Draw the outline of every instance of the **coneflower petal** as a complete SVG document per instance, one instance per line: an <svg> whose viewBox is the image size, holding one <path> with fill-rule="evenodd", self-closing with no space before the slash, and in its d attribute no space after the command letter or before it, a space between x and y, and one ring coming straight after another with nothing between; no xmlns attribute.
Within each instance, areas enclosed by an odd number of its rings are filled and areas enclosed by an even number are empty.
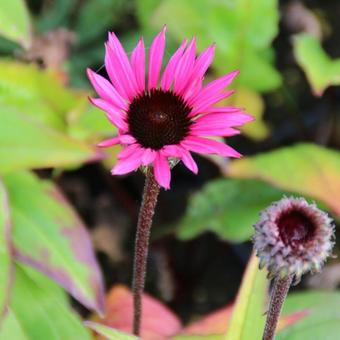
<svg viewBox="0 0 340 340"><path fill-rule="evenodd" d="M178 66L175 72L174 87L174 92L181 95L183 91L187 85L192 73L194 67L196 51L196 38L193 38L190 43L187 49L184 53L179 61Z"/></svg>
<svg viewBox="0 0 340 340"><path fill-rule="evenodd" d="M190 118L200 113L204 113L209 107L226 98L230 96L236 91L232 90L229 90L231 91L224 91L219 93L215 93L210 96L211 97L201 98L203 99L198 98L193 106L193 108L190 114Z"/></svg>
<svg viewBox="0 0 340 340"><path fill-rule="evenodd" d="M195 174L199 173L198 172L198 167L195 161L192 157L189 151L188 151L184 148L182 148L182 152L181 159L185 166Z"/></svg>
<svg viewBox="0 0 340 340"><path fill-rule="evenodd" d="M163 75L161 81L161 86L162 90L166 91L169 90L174 78L175 71L178 65L178 63L181 58L183 54L183 52L187 43L186 39L180 46L170 59L164 70Z"/></svg>
<svg viewBox="0 0 340 340"><path fill-rule="evenodd" d="M164 27L162 31L156 36L151 45L149 55L149 66L148 85L148 89L150 90L156 87L157 88L160 71L162 64L165 46L165 37L166 27Z"/></svg>
<svg viewBox="0 0 340 340"><path fill-rule="evenodd" d="M240 112L236 113L216 113L206 114L201 116L195 120L193 126L204 128L205 127L212 127L216 128L220 127L222 128L226 127L241 126L246 123L254 120L253 116L243 113Z"/></svg>
<svg viewBox="0 0 340 340"><path fill-rule="evenodd" d="M133 72L127 55L123 47L118 39L113 32L109 34L109 46L112 50L115 56L116 56L116 60L120 67L118 69L122 70L122 74L121 80L123 80L129 95L132 99L138 92L138 90L135 76Z"/></svg>
<svg viewBox="0 0 340 340"><path fill-rule="evenodd" d="M145 89L145 51L143 38L141 38L131 55L131 64L136 80L139 93L143 92Z"/></svg>
<svg viewBox="0 0 340 340"><path fill-rule="evenodd" d="M87 69L87 74L90 81L98 95L104 99L105 100L121 109L126 110L128 109L128 106L126 102L116 90L109 81L94 72L90 69Z"/></svg>
<svg viewBox="0 0 340 340"><path fill-rule="evenodd" d="M170 181L171 175L168 160L161 152L157 152L157 154L154 161L154 174L157 181L160 185L166 189L170 189Z"/></svg>
<svg viewBox="0 0 340 340"><path fill-rule="evenodd" d="M187 99L194 106L198 106L209 98L215 94L220 92L231 83L234 78L239 74L239 70L236 70L213 81L208 84L204 87L202 89L195 97Z"/></svg>
<svg viewBox="0 0 340 340"><path fill-rule="evenodd" d="M229 146L221 142L201 137L190 136L181 142L181 145L185 148L191 151L199 153L216 154L227 157L233 157L238 158L242 156L235 150Z"/></svg>
<svg viewBox="0 0 340 340"><path fill-rule="evenodd" d="M139 149L135 154L129 155L131 156L120 160L119 160L115 166L110 172L114 175L119 175L126 174L135 170L139 168L141 164L141 155L143 154L143 150Z"/></svg>
<svg viewBox="0 0 340 340"><path fill-rule="evenodd" d="M127 90L123 84L125 80L125 78L121 79L121 71L119 65L116 61L116 59L112 51L106 43L105 45L105 67L107 72L110 79L115 88L118 92L125 100L129 100L129 94Z"/></svg>
<svg viewBox="0 0 340 340"><path fill-rule="evenodd" d="M146 148L142 157L142 163L145 167L146 166L150 164L155 160L157 152L151 149L152 148Z"/></svg>

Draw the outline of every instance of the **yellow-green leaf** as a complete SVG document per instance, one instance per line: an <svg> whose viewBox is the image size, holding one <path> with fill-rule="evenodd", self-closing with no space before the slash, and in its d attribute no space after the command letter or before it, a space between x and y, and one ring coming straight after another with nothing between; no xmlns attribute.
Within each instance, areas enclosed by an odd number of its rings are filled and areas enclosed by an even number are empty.
<svg viewBox="0 0 340 340"><path fill-rule="evenodd" d="M43 124L32 117L26 115L10 107L0 107L0 172L2 174L17 170L76 165L80 163L96 159L99 155L98 150L51 128Z"/></svg>
<svg viewBox="0 0 340 340"><path fill-rule="evenodd" d="M105 337L106 339L111 340L137 340L138 338L132 335L128 334L122 332L107 326L94 322L90 321L86 321L85 324L87 326L93 330L97 333Z"/></svg>
<svg viewBox="0 0 340 340"><path fill-rule="evenodd" d="M259 259L253 254L251 257L242 280L241 286L237 296L232 316L225 338L225 340L260 340L262 337L265 321L265 317L264 315L267 296L268 284L265 270L259 270Z"/></svg>
<svg viewBox="0 0 340 340"><path fill-rule="evenodd" d="M30 172L17 172L4 176L4 181L9 197L13 227L13 241L16 259L34 267L57 282L84 305L99 312L103 311L103 284L101 275L92 246L90 238L83 224L58 190L51 182L40 180Z"/></svg>
<svg viewBox="0 0 340 340"><path fill-rule="evenodd" d="M40 69L35 65L22 63L5 59L0 59L0 106L10 106L15 108L26 115L32 117L45 125L61 131L66 131L67 115L74 107L77 103L78 99L75 93L63 86L60 80L54 72ZM83 98L87 99L85 93Z"/></svg>
<svg viewBox="0 0 340 340"><path fill-rule="evenodd" d="M303 194L319 200L324 203L333 210L336 214L340 215L340 152L316 145L304 143L282 148L254 156L232 161L228 169L228 174L233 177L240 178L250 178L263 180L283 189Z"/></svg>
<svg viewBox="0 0 340 340"><path fill-rule="evenodd" d="M103 111L89 104L87 97L85 102L79 102L79 106L75 108L69 118L68 134L73 137L80 140L85 140L93 144L96 144L103 139L112 137L117 135L118 131L116 127L109 121ZM110 149L111 151L114 149Z"/></svg>
<svg viewBox="0 0 340 340"><path fill-rule="evenodd" d="M29 47L31 43L31 31L29 14L24 0L2 0L0 3L0 35L8 39L18 43L24 47Z"/></svg>
<svg viewBox="0 0 340 340"><path fill-rule="evenodd" d="M87 340L91 339L90 334L87 329L83 326L79 316L72 310L65 293L56 283L32 269L21 265L16 265L15 276L15 281L9 310L0 331L0 340L77 340L75 339Z"/></svg>
<svg viewBox="0 0 340 340"><path fill-rule="evenodd" d="M0 180L0 327L9 299L13 278L13 266L10 249L11 249L10 241L12 225L11 220L9 207L8 196L6 189L2 180Z"/></svg>
<svg viewBox="0 0 340 340"><path fill-rule="evenodd" d="M299 34L293 39L294 52L296 60L305 73L315 95L317 96L321 96L327 87L333 85L340 85L340 58L335 59L333 60L326 54L317 38L307 34Z"/></svg>

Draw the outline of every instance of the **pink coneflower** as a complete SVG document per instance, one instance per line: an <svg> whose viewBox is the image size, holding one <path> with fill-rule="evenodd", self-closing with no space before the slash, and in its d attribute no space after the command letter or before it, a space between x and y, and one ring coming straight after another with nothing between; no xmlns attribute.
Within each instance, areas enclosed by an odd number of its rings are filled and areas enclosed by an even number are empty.
<svg viewBox="0 0 340 340"><path fill-rule="evenodd" d="M219 102L234 92L225 90L239 71L234 71L204 86L202 84L204 76L213 59L214 45L209 47L196 58L196 40L184 41L170 59L161 77L160 74L165 46L165 28L154 38L149 51L147 84L145 74L145 51L143 39L138 42L129 59L123 47L114 33L110 33L106 46L105 65L110 81L88 69L88 76L100 98L91 98L92 103L106 112L108 118L118 129L118 135L99 144L102 148L120 144L124 147L118 155L118 162L111 172L116 175L128 173L144 166L146 177L142 202L137 225L133 277L134 314L133 333L138 335L140 331L142 308L142 295L144 287L150 230L159 192L161 186L167 190L170 186L170 167L180 159L194 174L198 172L197 165L189 152L208 154L216 154L226 157L240 157L239 153L226 144L206 137L213 136L232 136L240 133L234 127L240 126L253 119L239 108L228 106L214 107Z"/></svg>
<svg viewBox="0 0 340 340"><path fill-rule="evenodd" d="M204 75L212 61L214 53L214 45L209 47L196 58L196 41L194 37L189 44L185 40L170 59L162 75L160 75L165 47L165 37L166 27L154 39L149 49L147 83L145 79L146 68L144 43L142 37L129 58L115 34L111 32L106 46L105 65L110 81L88 69L88 77L100 98L90 98L93 104L106 112L108 118L118 129L118 135L99 144L102 148L120 144L124 147L118 155L118 162L112 170L113 175L125 174L135 170L142 166L153 166L154 175L159 185L167 189L170 185L170 169L169 160L181 160L187 168L197 174L198 168L190 152L205 154L216 154L226 157L240 157L239 153L226 144L206 137L215 136L232 136L241 133L233 127L239 127L253 118L238 108L230 106L215 107L215 104L231 95L234 91L225 89L239 72L234 71L203 86Z"/></svg>

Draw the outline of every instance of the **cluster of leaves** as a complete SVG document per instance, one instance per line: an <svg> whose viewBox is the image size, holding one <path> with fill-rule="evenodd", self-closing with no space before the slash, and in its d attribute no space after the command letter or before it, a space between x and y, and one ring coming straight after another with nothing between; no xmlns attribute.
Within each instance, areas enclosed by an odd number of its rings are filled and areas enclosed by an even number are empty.
<svg viewBox="0 0 340 340"><path fill-rule="evenodd" d="M1 266L0 293L0 339L76 339L91 339L90 333L70 306L66 291L85 306L99 313L103 312L104 289L101 275L86 227L55 184L50 180L39 178L32 170L44 168L64 169L78 167L87 162L105 157L93 145L104 136L115 132L102 115L89 106L87 98L89 94L83 91L75 91L65 87L57 72L53 70L41 70L37 66L26 64L3 57L0 61L0 103L1 107L0 148L0 259ZM11 2L2 2L0 6L0 34L25 48L30 44L32 25L24 1L16 0Z"/></svg>
<svg viewBox="0 0 340 340"><path fill-rule="evenodd" d="M123 23L124 14L128 14L132 8L132 1L116 0L85 0L81 7L78 0L55 0L50 2L46 2L38 0L16 0L12 1L7 1L1 6L0 20L1 24L0 35L17 44L12 44L0 38L0 53L8 52L12 53L18 50L17 43L25 48L31 48L34 37L33 32L37 34L44 34L62 28L66 28L71 29L75 36L73 43L72 55L67 61L65 66L68 71L72 85L78 87L87 87L87 81L84 72L84 68L95 65L102 65L103 55L103 42L106 37L107 30L114 25L119 25ZM27 3L35 10L30 15L27 10Z"/></svg>
<svg viewBox="0 0 340 340"><path fill-rule="evenodd" d="M218 234L221 238L235 242L246 241L252 234L252 228L258 217L258 213L272 202L279 199L284 195L296 193L310 197L320 202L330 209L336 216L340 216L340 154L336 151L312 144L298 144L291 146L230 162L227 169L223 169L228 179L219 179L210 182L199 192L191 197L186 214L179 223L178 236L184 240L192 238L204 231L210 230Z"/></svg>

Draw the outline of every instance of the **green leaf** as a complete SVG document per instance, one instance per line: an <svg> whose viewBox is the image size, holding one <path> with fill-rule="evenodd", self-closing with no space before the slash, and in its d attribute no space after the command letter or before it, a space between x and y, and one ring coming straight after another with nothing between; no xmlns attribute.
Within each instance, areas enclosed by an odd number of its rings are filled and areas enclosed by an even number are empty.
<svg viewBox="0 0 340 340"><path fill-rule="evenodd" d="M28 172L19 172L4 176L4 182L8 191L13 225L13 240L16 259L32 266L50 277L60 284L72 295L88 308L101 312L103 307L103 285L100 271L95 258L90 238L83 224L58 190L51 182L39 180L36 176Z"/></svg>
<svg viewBox="0 0 340 340"><path fill-rule="evenodd" d="M80 140L85 140L94 144L99 143L97 142L104 138L108 138L112 137L116 135L118 131L116 127L109 122L103 111L91 105L88 105L88 101L80 104L80 106L74 110L72 115L69 120L68 134L73 137Z"/></svg>
<svg viewBox="0 0 340 340"><path fill-rule="evenodd" d="M76 165L80 163L98 159L100 155L98 151L82 142L71 138L41 123L33 118L23 114L9 107L2 106L0 110L1 123L0 128L0 173L6 173L21 169L54 167Z"/></svg>
<svg viewBox="0 0 340 340"><path fill-rule="evenodd" d="M110 123L103 112L94 106L88 104L87 99L86 102L80 102L79 106L74 109L71 116L69 117L68 134L78 140L86 141L88 144L95 145L99 142L107 138L111 138L116 135L118 131L117 128ZM117 162L117 154L122 148L118 147L102 150L103 165L108 169L112 169L113 165Z"/></svg>
<svg viewBox="0 0 340 340"><path fill-rule="evenodd" d="M9 1L0 1L0 35L8 39L18 43L22 46L26 48L30 46L31 42L31 31L29 14L26 7L24 0L11 0Z"/></svg>
<svg viewBox="0 0 340 340"><path fill-rule="evenodd" d="M236 242L244 241L249 239L253 233L253 224L257 221L260 211L270 204L271 202L282 198L283 192L263 182L251 180L223 179L219 179L210 182L199 192L192 196L189 202L186 214L180 222L177 234L180 239L185 240L195 237L201 233L209 230L214 232L221 238Z"/></svg>
<svg viewBox="0 0 340 340"><path fill-rule="evenodd" d="M323 49L319 41L313 36L306 34L299 34L294 38L293 43L295 57L299 66L303 69L312 88L313 92L316 96L321 96L327 87L333 85L340 85L340 58L332 60Z"/></svg>
<svg viewBox="0 0 340 340"><path fill-rule="evenodd" d="M66 117L68 112L72 110L77 103L78 99L73 92L63 86L56 74L51 71L46 71L39 69L34 65L31 65L0 59L0 104L17 108L18 112L23 112L27 115L52 128L62 131L66 131Z"/></svg>
<svg viewBox="0 0 340 340"><path fill-rule="evenodd" d="M333 210L336 214L340 215L340 152L312 144L298 144L293 146L287 147L264 153L258 155L237 160L231 162L228 169L228 174L233 177L240 178L250 178L263 180L283 189L303 194L319 200L324 203Z"/></svg>
<svg viewBox="0 0 340 340"><path fill-rule="evenodd" d="M67 300L66 294L52 281L35 271L29 268L17 265L15 276L16 277L13 294L9 311L0 331L0 340L72 340L76 339L89 340L91 339L90 335L79 318L71 309Z"/></svg>
<svg viewBox="0 0 340 340"><path fill-rule="evenodd" d="M278 87L282 81L280 75L273 66L273 51L270 46L278 31L279 14L276 0L232 0L227 1L211 0L189 0L185 1L177 0L163 0L155 10L149 22L159 28L166 23L171 33L179 40L193 36L197 36L198 49L202 50L214 41L217 45L213 66L220 74L224 74L233 69L239 68L241 72L236 82L239 86L249 88L258 91L267 91ZM155 6L149 0L150 7ZM204 13L204 20L201 14ZM144 14L139 15L144 18Z"/></svg>
<svg viewBox="0 0 340 340"><path fill-rule="evenodd" d="M262 337L265 321L265 317L264 313L269 281L267 279L265 270L259 270L259 259L253 254L251 257L242 280L242 283L236 299L232 317L226 335L225 340L260 340Z"/></svg>
<svg viewBox="0 0 340 340"><path fill-rule="evenodd" d="M10 215L8 198L7 191L1 179L0 182L0 269L1 267L0 274L0 327L9 299L11 291L13 278L13 265L11 255L11 248L10 241L12 225Z"/></svg>
<svg viewBox="0 0 340 340"><path fill-rule="evenodd" d="M10 309L7 310L5 321L0 329L0 340L6 340L10 339L21 340L30 340L29 336L26 334L20 322L17 318L13 311Z"/></svg>
<svg viewBox="0 0 340 340"><path fill-rule="evenodd" d="M340 292L334 292L310 291L308 292L289 294L287 299L284 304L283 309L283 315L299 311L306 310L308 314L304 318L281 331L277 336L277 340L298 340L302 339L325 340L339 339L340 329L340 311L339 307L340 303Z"/></svg>
<svg viewBox="0 0 340 340"><path fill-rule="evenodd" d="M33 65L30 65L2 60L0 63L0 105L10 107L39 123L58 132L69 135L92 144L97 143L101 138L115 134L116 130L108 121L102 111L96 109L89 103L88 98L89 93L86 91L75 91L65 87L58 78L56 74L51 71L44 71L39 69Z"/></svg>
<svg viewBox="0 0 340 340"><path fill-rule="evenodd" d="M138 339L138 338L132 335L127 334L107 326L94 322L90 321L86 321L85 324L87 326L93 330L97 333L105 337L106 339L111 340L134 340Z"/></svg>

